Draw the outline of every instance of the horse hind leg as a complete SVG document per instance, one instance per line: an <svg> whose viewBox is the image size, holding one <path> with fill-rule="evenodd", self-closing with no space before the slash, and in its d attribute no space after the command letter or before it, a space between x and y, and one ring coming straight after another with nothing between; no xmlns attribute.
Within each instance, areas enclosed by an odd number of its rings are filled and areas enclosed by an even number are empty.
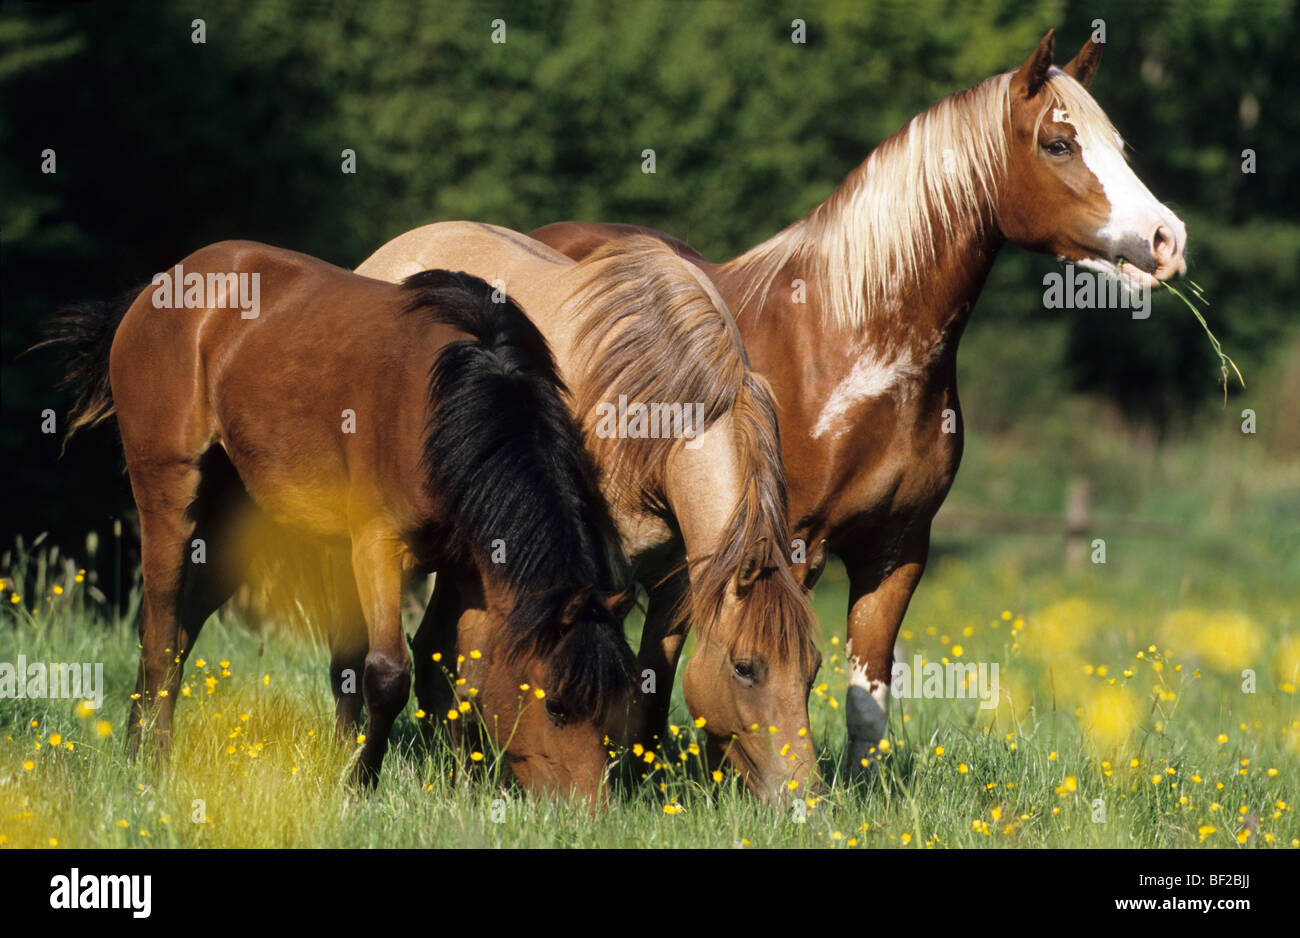
<svg viewBox="0 0 1300 938"><path fill-rule="evenodd" d="M161 760L169 755L175 702L180 690L183 667L207 618L231 595L246 571L238 528L252 506L224 452L214 447L196 461L181 460L131 467L131 478L140 515L144 588L140 625L141 655L127 733L128 755L137 756L147 730L156 747L155 754Z"/></svg>

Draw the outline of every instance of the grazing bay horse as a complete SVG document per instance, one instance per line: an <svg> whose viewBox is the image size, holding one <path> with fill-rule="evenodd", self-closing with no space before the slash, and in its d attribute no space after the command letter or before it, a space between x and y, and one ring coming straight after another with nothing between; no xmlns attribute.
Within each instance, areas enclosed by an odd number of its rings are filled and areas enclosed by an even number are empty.
<svg viewBox="0 0 1300 938"><path fill-rule="evenodd" d="M428 268L454 266L482 277L520 303L554 349L617 527L629 577L647 587L649 601L634 690L629 739L655 751L666 723L677 660L689 627L698 640L683 677L687 705L707 732L711 760L727 757L753 791L765 796L812 786L816 765L807 716L807 697L821 659L812 639L816 619L790 568L786 494L774 406L767 385L750 370L742 342L721 298L700 271L652 238L626 239L579 264L514 231L482 224L451 222L420 227L387 243L356 270L364 275L395 281ZM446 655L452 629L443 627L440 639L421 630L415 644L417 694L421 694L421 670L433 654ZM814 547L806 562L825 563ZM440 701L424 709L441 712Z"/></svg>
<svg viewBox="0 0 1300 938"><path fill-rule="evenodd" d="M400 615L404 580L435 569L483 597L487 627L481 653L492 657L510 681L483 688L476 704L508 730L499 741L524 787L594 795L602 791L608 766L606 722L628 702L632 657L620 624L605 603L615 586L606 551L611 523L545 339L513 302L494 302L491 287L469 275L432 269L397 285L366 278L301 254L250 242L223 242L198 250L133 298L66 310L50 339L71 353L70 380L83 390L69 432L116 414L140 520L144 593L140 626L142 650L128 733L133 756L144 738L165 756L184 664L206 619L238 586L249 566L238 528L250 513L351 560L340 584L343 608L356 610L362 633L337 660L355 666L370 721L352 773L354 781L376 782L394 720L409 698L411 664ZM545 689L567 719L556 721L520 684Z"/></svg>
<svg viewBox="0 0 1300 938"><path fill-rule="evenodd" d="M577 260L632 231L653 234L701 267L731 307L756 370L770 381L778 407L793 534L812 543L824 538L845 564L850 582L847 653L851 672L847 703L848 767L856 770L885 733L895 638L928 556L931 522L953 482L963 447L955 368L958 341L1000 248L1008 241L1122 278L1131 285L1154 287L1186 270L1184 224L1152 195L1125 162L1122 140L1086 88L1100 61L1101 46L1089 41L1064 69L1053 68L1053 34L1050 30L1024 65L936 103L884 142L812 214L735 259L716 266L668 235L633 226L565 222L546 226L532 235Z"/></svg>

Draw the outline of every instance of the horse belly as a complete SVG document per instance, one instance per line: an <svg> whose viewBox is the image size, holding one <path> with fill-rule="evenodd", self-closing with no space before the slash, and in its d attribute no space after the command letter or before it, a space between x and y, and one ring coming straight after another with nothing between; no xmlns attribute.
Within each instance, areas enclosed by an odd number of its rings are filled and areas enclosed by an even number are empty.
<svg viewBox="0 0 1300 938"><path fill-rule="evenodd" d="M236 443L226 437L218 440L226 451L250 497L268 517L280 524L317 536L339 536L347 533L348 483L342 460L316 447L310 447L305 451L284 441L267 445L256 445L263 442L243 439Z"/></svg>

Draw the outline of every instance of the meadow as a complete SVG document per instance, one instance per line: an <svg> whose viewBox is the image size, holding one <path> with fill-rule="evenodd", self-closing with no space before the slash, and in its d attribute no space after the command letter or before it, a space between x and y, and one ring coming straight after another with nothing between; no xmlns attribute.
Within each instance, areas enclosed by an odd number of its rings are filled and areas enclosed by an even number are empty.
<svg viewBox="0 0 1300 938"><path fill-rule="evenodd" d="M814 594L825 661L809 705L827 787L818 792L790 791L780 806L758 804L730 770L712 773L700 761L701 735L676 692L670 739L659 753L621 752L622 763L651 769L646 780L622 788L606 811L528 798L498 780L493 752L470 760L421 739L412 702L398 725L380 785L372 794L350 790L341 780L354 746L335 738L323 643L284 629L252 630L224 611L210 620L186 669L172 765L160 775L125 760L123 731L137 654L132 610L116 626L71 557L54 558L47 544L14 548L5 555L0 661L92 661L105 665L105 704L98 712L68 700L6 700L0 703L0 847L481 847L1154 847L1297 848L1300 840L1294 806L1300 774L1300 549L1300 467L1277 454L1279 437L1242 439L1236 407L1210 411L1193 432L1159 442L1109 425L1106 411L1084 399L1067 399L1040 418L1025 416L1009 428L971 426L963 469L946 509L1055 513L1067 478L1085 468L1097 493L1095 535L1107 540L1107 561L1066 572L1060 538L1043 534L961 533L938 521L931 563L900 634L899 659L999 663L998 706L982 710L974 700L897 699L870 779L842 777L845 578L834 563ZM998 412L992 380L1016 349L1002 340L967 359L975 411ZM1107 531L1107 519L1135 516L1176 524L1176 536ZM1295 376L1281 369L1261 383L1283 395Z"/></svg>

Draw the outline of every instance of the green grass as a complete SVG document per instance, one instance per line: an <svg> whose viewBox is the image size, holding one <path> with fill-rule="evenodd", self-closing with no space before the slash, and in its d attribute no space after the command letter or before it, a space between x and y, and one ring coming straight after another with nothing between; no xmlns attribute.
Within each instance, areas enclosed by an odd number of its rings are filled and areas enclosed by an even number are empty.
<svg viewBox="0 0 1300 938"><path fill-rule="evenodd" d="M178 700L176 747L169 771L157 775L125 761L122 736L137 654L133 625L112 626L66 564L46 561L36 590L39 555L15 555L7 571L0 620L0 660L103 661L107 686L103 713L82 715L71 700L0 701L0 843L7 847L306 846L907 847L1019 846L1292 848L1300 845L1294 808L1300 776L1300 634L1296 464L1231 436L1231 426L1160 446L1104 432L1065 403L1052 420L998 436L973 430L952 503L963 510L1057 512L1066 479L1083 465L1093 482L1108 561L1066 574L1059 539L1045 535L958 536L938 529L930 567L912 603L900 640L905 657L948 658L999 663L1004 695L993 711L962 700L895 700L884 753L871 780L850 782L838 773L844 741L843 570L833 565L815 594L826 661L811 703L813 731L829 786L811 805L796 791L775 807L755 802L729 773L717 784L686 750L695 732L676 689L672 721L681 733L661 755L667 765L602 811L531 798L493 782L491 765L465 776L447 747L423 745L410 708L399 722L378 790L359 794L341 782L352 747L334 740L324 647L295 633L257 633L218 615L207 625L185 675L191 696ZM1182 525L1183 536L1153 540L1106 530L1106 519L1135 514ZM1254 670L1255 693L1243 692L1243 670ZM19 583L33 594L9 601Z"/></svg>

